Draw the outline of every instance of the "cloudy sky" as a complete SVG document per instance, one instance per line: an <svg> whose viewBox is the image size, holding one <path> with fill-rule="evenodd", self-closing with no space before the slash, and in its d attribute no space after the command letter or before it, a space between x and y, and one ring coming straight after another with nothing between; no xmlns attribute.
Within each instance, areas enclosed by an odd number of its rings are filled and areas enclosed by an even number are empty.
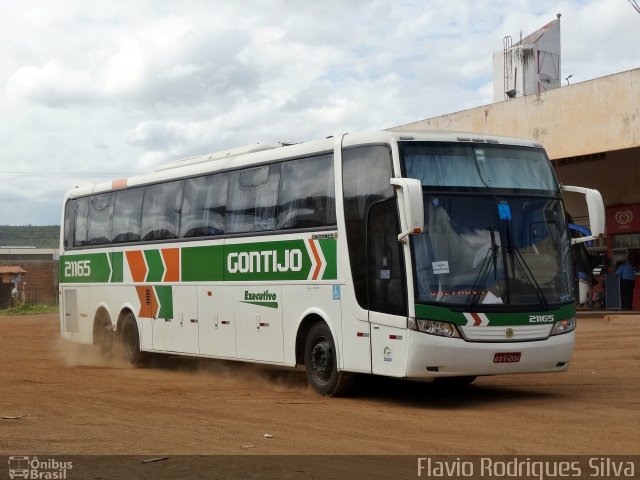
<svg viewBox="0 0 640 480"><path fill-rule="evenodd" d="M138 0L129 2L108 0L0 0L0 182L0 225L59 225L62 195L73 185L148 172L167 161L258 142L311 140L338 133L383 129L492 102L492 53L502 49L502 37L510 34L516 41L562 14L562 78L572 74L572 83L640 67L640 17L628 0L316 0Z"/></svg>

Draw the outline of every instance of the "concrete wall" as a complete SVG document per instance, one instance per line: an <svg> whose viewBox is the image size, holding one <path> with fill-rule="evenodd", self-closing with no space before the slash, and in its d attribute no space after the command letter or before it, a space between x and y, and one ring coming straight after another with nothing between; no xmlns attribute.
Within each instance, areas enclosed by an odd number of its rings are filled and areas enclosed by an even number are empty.
<svg viewBox="0 0 640 480"><path fill-rule="evenodd" d="M389 129L418 131L433 130L446 130L488 133L534 139L545 146L551 159L557 159L625 149L640 146L640 68L544 92L411 123Z"/></svg>

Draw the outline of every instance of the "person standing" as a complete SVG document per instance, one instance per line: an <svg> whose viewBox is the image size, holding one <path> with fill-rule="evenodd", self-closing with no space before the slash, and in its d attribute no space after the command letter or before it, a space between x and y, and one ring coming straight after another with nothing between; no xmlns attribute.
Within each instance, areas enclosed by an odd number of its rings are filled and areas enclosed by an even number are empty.
<svg viewBox="0 0 640 480"><path fill-rule="evenodd" d="M14 283L11 294L11 299L12 307L17 307L18 301L18 289L16 284Z"/></svg>
<svg viewBox="0 0 640 480"><path fill-rule="evenodd" d="M618 265L615 274L620 277L621 291L621 309L632 310L633 292L635 284L635 274L633 266L629 262L627 258L626 260Z"/></svg>

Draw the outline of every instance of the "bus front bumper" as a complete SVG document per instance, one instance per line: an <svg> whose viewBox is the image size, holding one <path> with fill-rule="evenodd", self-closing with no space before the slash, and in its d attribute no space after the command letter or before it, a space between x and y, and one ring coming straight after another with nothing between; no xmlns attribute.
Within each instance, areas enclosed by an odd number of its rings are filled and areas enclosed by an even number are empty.
<svg viewBox="0 0 640 480"><path fill-rule="evenodd" d="M541 341L509 342L469 342L462 339L435 336L410 330L406 374L408 378L421 378L455 376L474 376L504 374L558 372L568 370L575 340L575 330L569 333L553 336Z"/></svg>

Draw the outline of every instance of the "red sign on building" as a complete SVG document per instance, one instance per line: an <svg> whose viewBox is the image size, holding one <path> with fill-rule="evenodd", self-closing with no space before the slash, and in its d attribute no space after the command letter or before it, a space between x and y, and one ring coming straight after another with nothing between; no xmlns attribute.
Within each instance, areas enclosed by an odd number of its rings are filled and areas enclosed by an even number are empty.
<svg viewBox="0 0 640 480"><path fill-rule="evenodd" d="M608 207L606 209L606 231L607 235L611 235L629 233L640 233L640 204L633 205L628 205Z"/></svg>

